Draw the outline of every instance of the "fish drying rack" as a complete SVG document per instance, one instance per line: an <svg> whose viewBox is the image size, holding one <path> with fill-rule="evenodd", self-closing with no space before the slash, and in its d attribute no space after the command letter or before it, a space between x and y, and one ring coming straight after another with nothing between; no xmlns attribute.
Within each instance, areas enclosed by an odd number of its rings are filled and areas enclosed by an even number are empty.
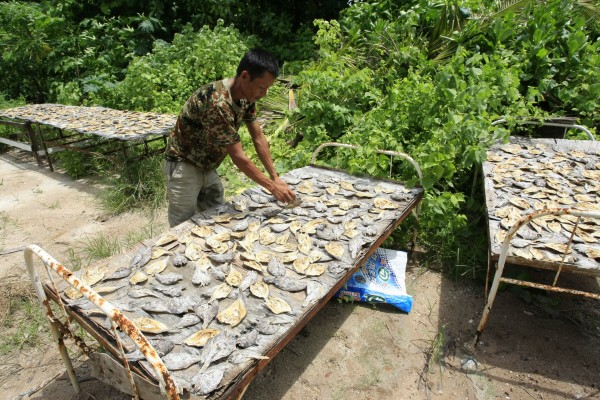
<svg viewBox="0 0 600 400"><path fill-rule="evenodd" d="M487 153L487 160L483 164L483 169L489 244L486 286L486 303L477 330L475 341L476 345L487 324L500 282L544 290L599 299L600 294L558 286L558 280L562 272L600 278L600 143L594 140L588 130L584 128L591 140L574 140L539 138L509 137L509 143L493 145ZM504 277L506 263L539 269L554 271L553 283L546 284ZM490 288L489 279L492 272L494 276ZM568 127L581 129L571 123ZM564 123L551 125L565 127Z"/></svg>
<svg viewBox="0 0 600 400"><path fill-rule="evenodd" d="M258 373L300 331L409 214L413 213L417 219L423 191L421 186L409 189L400 181L353 175L334 168L315 165L319 151L327 147L357 149L357 146L335 143L325 143L314 152L311 165L291 171L281 176L301 195L302 204L293 208L270 201L268 207L254 203L254 209L245 204L271 195L256 187L249 189L232 200L231 204L197 214L191 219L130 251L101 261L90 269L74 274L36 245L30 245L25 251L26 265L75 391L81 390L64 342L65 337L72 339L88 357L94 376L123 392L142 399L228 399L241 398L247 386ZM181 273L188 293L195 292L210 295L208 288L190 284L193 271L163 260L165 250L183 254L182 245L195 242L206 245L210 236L204 242L192 234L196 228L210 227L215 233L231 226L235 218L258 218L263 227L272 220L272 214L293 221L297 216L303 224L298 224L305 238L310 237L319 257L328 255L320 251L333 242L342 243L347 252L325 261L319 261L327 273L303 277L322 289L318 297L310 302L304 291L291 293L277 287L270 286L271 295L284 298L294 311L289 315L273 315L265 310L263 300L248 296L244 302L249 315L236 327L229 328L212 320L211 326L233 334L239 334L242 325L267 319L277 328L276 333L260 335L254 347L261 356L227 368L214 391L197 395L184 381L190 376L198 376L199 365L192 365L182 370L168 370L166 358L159 355L134 318L142 306L132 306L129 295L131 270L124 279L108 281L117 286L107 287L104 277L114 277L143 252L156 250L157 257L153 262L164 262L165 270ZM330 219L347 217L343 225L345 238L318 241L314 229L318 225L332 227L323 218L303 211L317 192L329 200L329 211L324 211ZM157 339L173 338L176 349L167 355L197 351L174 339L188 337L194 328L178 327L179 315L153 314L154 318L161 319L171 328L151 336ZM106 352L96 351L75 334L71 326L74 321L98 342ZM361 221L370 231L369 238L361 234L361 245L352 252L349 243ZM242 253L237 244L228 243L233 254L231 265L248 276L250 271L240 267ZM406 154L388 151L378 151L389 156L392 167L394 157L406 160L416 169L420 181L422 177L418 164ZM49 279L41 282L34 263L34 256L40 259ZM137 349L143 354L143 361L130 361L126 356ZM160 249L165 237L176 237L174 244ZM289 265L285 272L292 277L299 276ZM258 258L260 245L255 243L253 249ZM263 248L274 251L274 245L266 244ZM334 188L326 196L323 187ZM262 278L268 277L267 271L261 271ZM342 183L347 189L342 190L336 183ZM64 316L56 317L53 308ZM224 298L223 303L231 303L230 299ZM228 307L218 304L221 310ZM313 183L322 187L312 187Z"/></svg>
<svg viewBox="0 0 600 400"><path fill-rule="evenodd" d="M101 107L85 107L54 104L30 104L24 106L0 110L0 125L17 128L12 137L0 138L0 142L32 153L39 166L43 165L42 157L46 158L49 168L53 171L52 153L64 150L74 151L104 158L113 161L143 158L162 152L166 143L166 137L175 124L176 116L172 115L132 111L124 111ZM50 132L45 128L55 128L50 138ZM152 144L159 142L159 146Z"/></svg>

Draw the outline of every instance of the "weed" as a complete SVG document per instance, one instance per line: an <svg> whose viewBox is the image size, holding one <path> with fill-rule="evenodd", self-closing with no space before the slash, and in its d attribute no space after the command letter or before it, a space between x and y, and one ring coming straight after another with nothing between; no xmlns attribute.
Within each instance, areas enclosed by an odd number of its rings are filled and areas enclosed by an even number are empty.
<svg viewBox="0 0 600 400"><path fill-rule="evenodd" d="M20 350L26 346L36 346L40 341L40 334L45 331L46 320L39 304L36 299L18 297L10 300L10 310L11 318L4 321L5 326L12 329L12 334L4 335L0 338L0 354L6 354L16 350Z"/></svg>
<svg viewBox="0 0 600 400"><path fill-rule="evenodd" d="M124 241L124 248L130 248L142 241L156 236L163 231L165 227L163 222L156 221L156 215L154 210L148 210L148 223L140 228L133 231L129 231Z"/></svg>
<svg viewBox="0 0 600 400"><path fill-rule="evenodd" d="M90 260L95 260L109 257L120 252L122 248L122 246L118 239L114 237L108 237L101 233L100 233L95 236L89 237L85 239L85 243L83 251L87 254Z"/></svg>
<svg viewBox="0 0 600 400"><path fill-rule="evenodd" d="M69 248L67 254L68 258L69 268L72 272L80 270L84 267L84 260L73 248ZM86 263L86 264L85 267L86 266L90 263Z"/></svg>
<svg viewBox="0 0 600 400"><path fill-rule="evenodd" d="M106 184L106 190L103 191L100 197L102 207L109 213L116 214L132 209L146 208L153 209L157 209L165 204L166 196L166 192L165 181L163 171L163 159L161 155L141 160L131 161L112 170L107 170L103 171L104 180Z"/></svg>

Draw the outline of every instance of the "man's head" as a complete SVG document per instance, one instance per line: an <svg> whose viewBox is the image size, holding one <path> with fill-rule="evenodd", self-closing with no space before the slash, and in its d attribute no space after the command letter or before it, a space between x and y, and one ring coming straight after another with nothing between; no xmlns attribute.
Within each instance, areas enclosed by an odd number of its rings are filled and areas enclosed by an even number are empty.
<svg viewBox="0 0 600 400"><path fill-rule="evenodd" d="M279 71L279 67L278 62L275 56L266 50L254 48L250 50L244 55L239 64L237 69L236 76L240 76L243 71L247 71L252 79L260 77L266 72L270 73L273 77L277 78Z"/></svg>
<svg viewBox="0 0 600 400"><path fill-rule="evenodd" d="M239 64L235 79L235 93L231 92L235 99L244 98L251 102L255 102L259 99L267 95L269 87L272 86L279 72L279 68L277 60L272 54L267 51L260 49L250 49L243 57Z"/></svg>

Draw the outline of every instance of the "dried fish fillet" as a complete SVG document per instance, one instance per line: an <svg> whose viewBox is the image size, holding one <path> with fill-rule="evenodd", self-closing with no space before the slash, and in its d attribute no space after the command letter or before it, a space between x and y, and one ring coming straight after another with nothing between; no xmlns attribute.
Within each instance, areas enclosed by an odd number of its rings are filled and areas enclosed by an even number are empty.
<svg viewBox="0 0 600 400"><path fill-rule="evenodd" d="M202 347L206 344L208 340L214 337L220 333L220 331L213 329L201 329L190 336L184 340L184 343L189 346Z"/></svg>
<svg viewBox="0 0 600 400"><path fill-rule="evenodd" d="M168 331L169 329L165 324L159 321L149 318L145 317L141 317L132 320L135 326L141 331L145 333L151 333L156 334Z"/></svg>
<svg viewBox="0 0 600 400"><path fill-rule="evenodd" d="M292 311L291 306L284 300L278 297L273 296L269 296L266 301L266 305L273 313L278 314L284 313L288 312L288 313Z"/></svg>

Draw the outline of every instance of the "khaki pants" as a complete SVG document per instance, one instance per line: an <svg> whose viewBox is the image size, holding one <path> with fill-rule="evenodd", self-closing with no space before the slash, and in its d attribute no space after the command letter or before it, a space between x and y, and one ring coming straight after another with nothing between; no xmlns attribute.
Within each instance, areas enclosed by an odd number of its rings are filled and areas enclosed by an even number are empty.
<svg viewBox="0 0 600 400"><path fill-rule="evenodd" d="M209 171L203 171L191 164L183 161L173 161L165 160L164 168L168 198L168 218L170 227L178 225L184 222L197 213L219 205L224 204L224 191L220 178L215 170Z"/></svg>

